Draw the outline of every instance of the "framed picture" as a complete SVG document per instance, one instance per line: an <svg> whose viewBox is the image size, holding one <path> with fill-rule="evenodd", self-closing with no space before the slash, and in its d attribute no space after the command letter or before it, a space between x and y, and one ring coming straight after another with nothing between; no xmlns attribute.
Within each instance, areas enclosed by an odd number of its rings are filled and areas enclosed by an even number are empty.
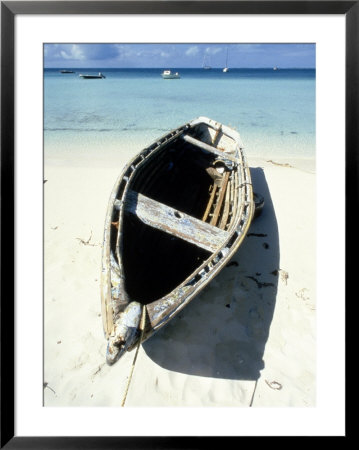
<svg viewBox="0 0 359 450"><path fill-rule="evenodd" d="M358 16L358 2L331 1L307 2L198 1L32 2L1 2L2 113L1 118L1 249L1 446L5 448L152 447L207 445L212 437L271 436L345 436L345 290L354 277L344 239L354 234L353 221L348 220L353 202L357 202ZM122 170L143 149L157 149L164 137L182 133L182 126L201 115L222 123L221 128L239 131L248 163L249 184L254 191L259 215L244 232L240 250L225 261L222 272L198 294L198 300L185 307L158 333L143 343L136 333L136 350L127 352L113 365L105 364L119 316L112 305L110 321L100 299L104 222L111 190ZM132 280L126 271L127 294L133 299L160 295L148 280L167 276L172 264L179 284L174 246L166 260L154 256L139 264L140 250L125 250L133 270L151 273ZM205 185L208 195L223 182L213 178L213 186ZM336 379L337 396L328 395ZM172 170L172 160L166 160L166 171ZM158 244L151 255L163 253ZM188 167L176 182L191 173ZM169 283L162 295L175 288ZM212 147L219 137L210 135ZM214 152L226 151L220 144ZM201 150L209 152L205 140Z"/></svg>

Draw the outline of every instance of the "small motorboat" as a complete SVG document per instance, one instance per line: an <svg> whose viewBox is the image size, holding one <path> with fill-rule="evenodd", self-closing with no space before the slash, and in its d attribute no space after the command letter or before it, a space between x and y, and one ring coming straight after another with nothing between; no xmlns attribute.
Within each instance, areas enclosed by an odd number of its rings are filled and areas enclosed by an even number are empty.
<svg viewBox="0 0 359 450"><path fill-rule="evenodd" d="M131 350L154 334L184 308L225 266L241 244L253 219L255 210L250 172L244 153L239 132L206 117L199 117L168 133L143 150L126 165L115 184L109 201L104 230L101 285L102 318L105 337L108 341L106 359L108 364L113 364L127 351Z"/></svg>
<svg viewBox="0 0 359 450"><path fill-rule="evenodd" d="M92 74L79 74L79 78L80 77L84 79L102 79L107 77L100 72L99 71L98 75Z"/></svg>
<svg viewBox="0 0 359 450"><path fill-rule="evenodd" d="M177 72L175 72L175 73L169 70L166 70L161 73L163 79L179 79L180 77L179 73Z"/></svg>
<svg viewBox="0 0 359 450"><path fill-rule="evenodd" d="M62 74L71 74L75 73L75 72L71 70L64 69L60 71Z"/></svg>

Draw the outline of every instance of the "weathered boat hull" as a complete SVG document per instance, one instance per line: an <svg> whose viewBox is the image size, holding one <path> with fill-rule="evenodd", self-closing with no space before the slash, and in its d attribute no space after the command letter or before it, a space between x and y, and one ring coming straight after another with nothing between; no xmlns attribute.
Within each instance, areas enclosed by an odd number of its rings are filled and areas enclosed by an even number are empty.
<svg viewBox="0 0 359 450"><path fill-rule="evenodd" d="M182 310L221 270L239 247L247 232L254 214L253 194L249 168L247 164L239 134L235 131L212 120L203 117L194 120L170 132L142 151L126 165L116 182L110 198L106 217L103 248L101 289L102 303L102 314L105 337L109 340L107 362L112 364L126 351L132 349L138 342L140 331L138 327L139 317L133 318L133 310L139 316L141 310L133 304L142 304L146 312L146 323L141 340L146 340Z"/></svg>

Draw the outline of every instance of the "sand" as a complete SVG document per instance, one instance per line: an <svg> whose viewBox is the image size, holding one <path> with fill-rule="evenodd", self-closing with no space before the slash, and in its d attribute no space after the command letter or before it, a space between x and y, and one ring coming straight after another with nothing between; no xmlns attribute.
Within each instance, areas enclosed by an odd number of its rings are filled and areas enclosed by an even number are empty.
<svg viewBox="0 0 359 450"><path fill-rule="evenodd" d="M249 158L254 187L266 199L262 215L254 221L244 242L227 267L171 322L141 346L126 400L125 407L314 407L316 403L316 218L316 180L314 160L277 160L273 157L271 162L258 158ZM121 406L135 351L128 353L112 367L105 364L106 343L102 328L100 290L101 249L105 214L111 189L122 167L132 154L121 152L112 162L98 164L92 159L74 165L70 159L46 159L44 197L44 406Z"/></svg>

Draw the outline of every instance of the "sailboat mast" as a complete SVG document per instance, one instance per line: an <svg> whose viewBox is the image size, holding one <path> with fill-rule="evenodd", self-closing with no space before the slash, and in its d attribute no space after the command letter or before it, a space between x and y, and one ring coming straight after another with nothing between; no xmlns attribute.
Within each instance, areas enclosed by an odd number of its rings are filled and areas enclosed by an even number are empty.
<svg viewBox="0 0 359 450"><path fill-rule="evenodd" d="M211 66L208 64L206 64L206 59L207 55L205 53L203 60L203 66L202 64L203 69L207 69L205 70L211 69Z"/></svg>
<svg viewBox="0 0 359 450"><path fill-rule="evenodd" d="M223 72L228 72L228 47L227 45L226 57L226 61L225 68L224 67Z"/></svg>

